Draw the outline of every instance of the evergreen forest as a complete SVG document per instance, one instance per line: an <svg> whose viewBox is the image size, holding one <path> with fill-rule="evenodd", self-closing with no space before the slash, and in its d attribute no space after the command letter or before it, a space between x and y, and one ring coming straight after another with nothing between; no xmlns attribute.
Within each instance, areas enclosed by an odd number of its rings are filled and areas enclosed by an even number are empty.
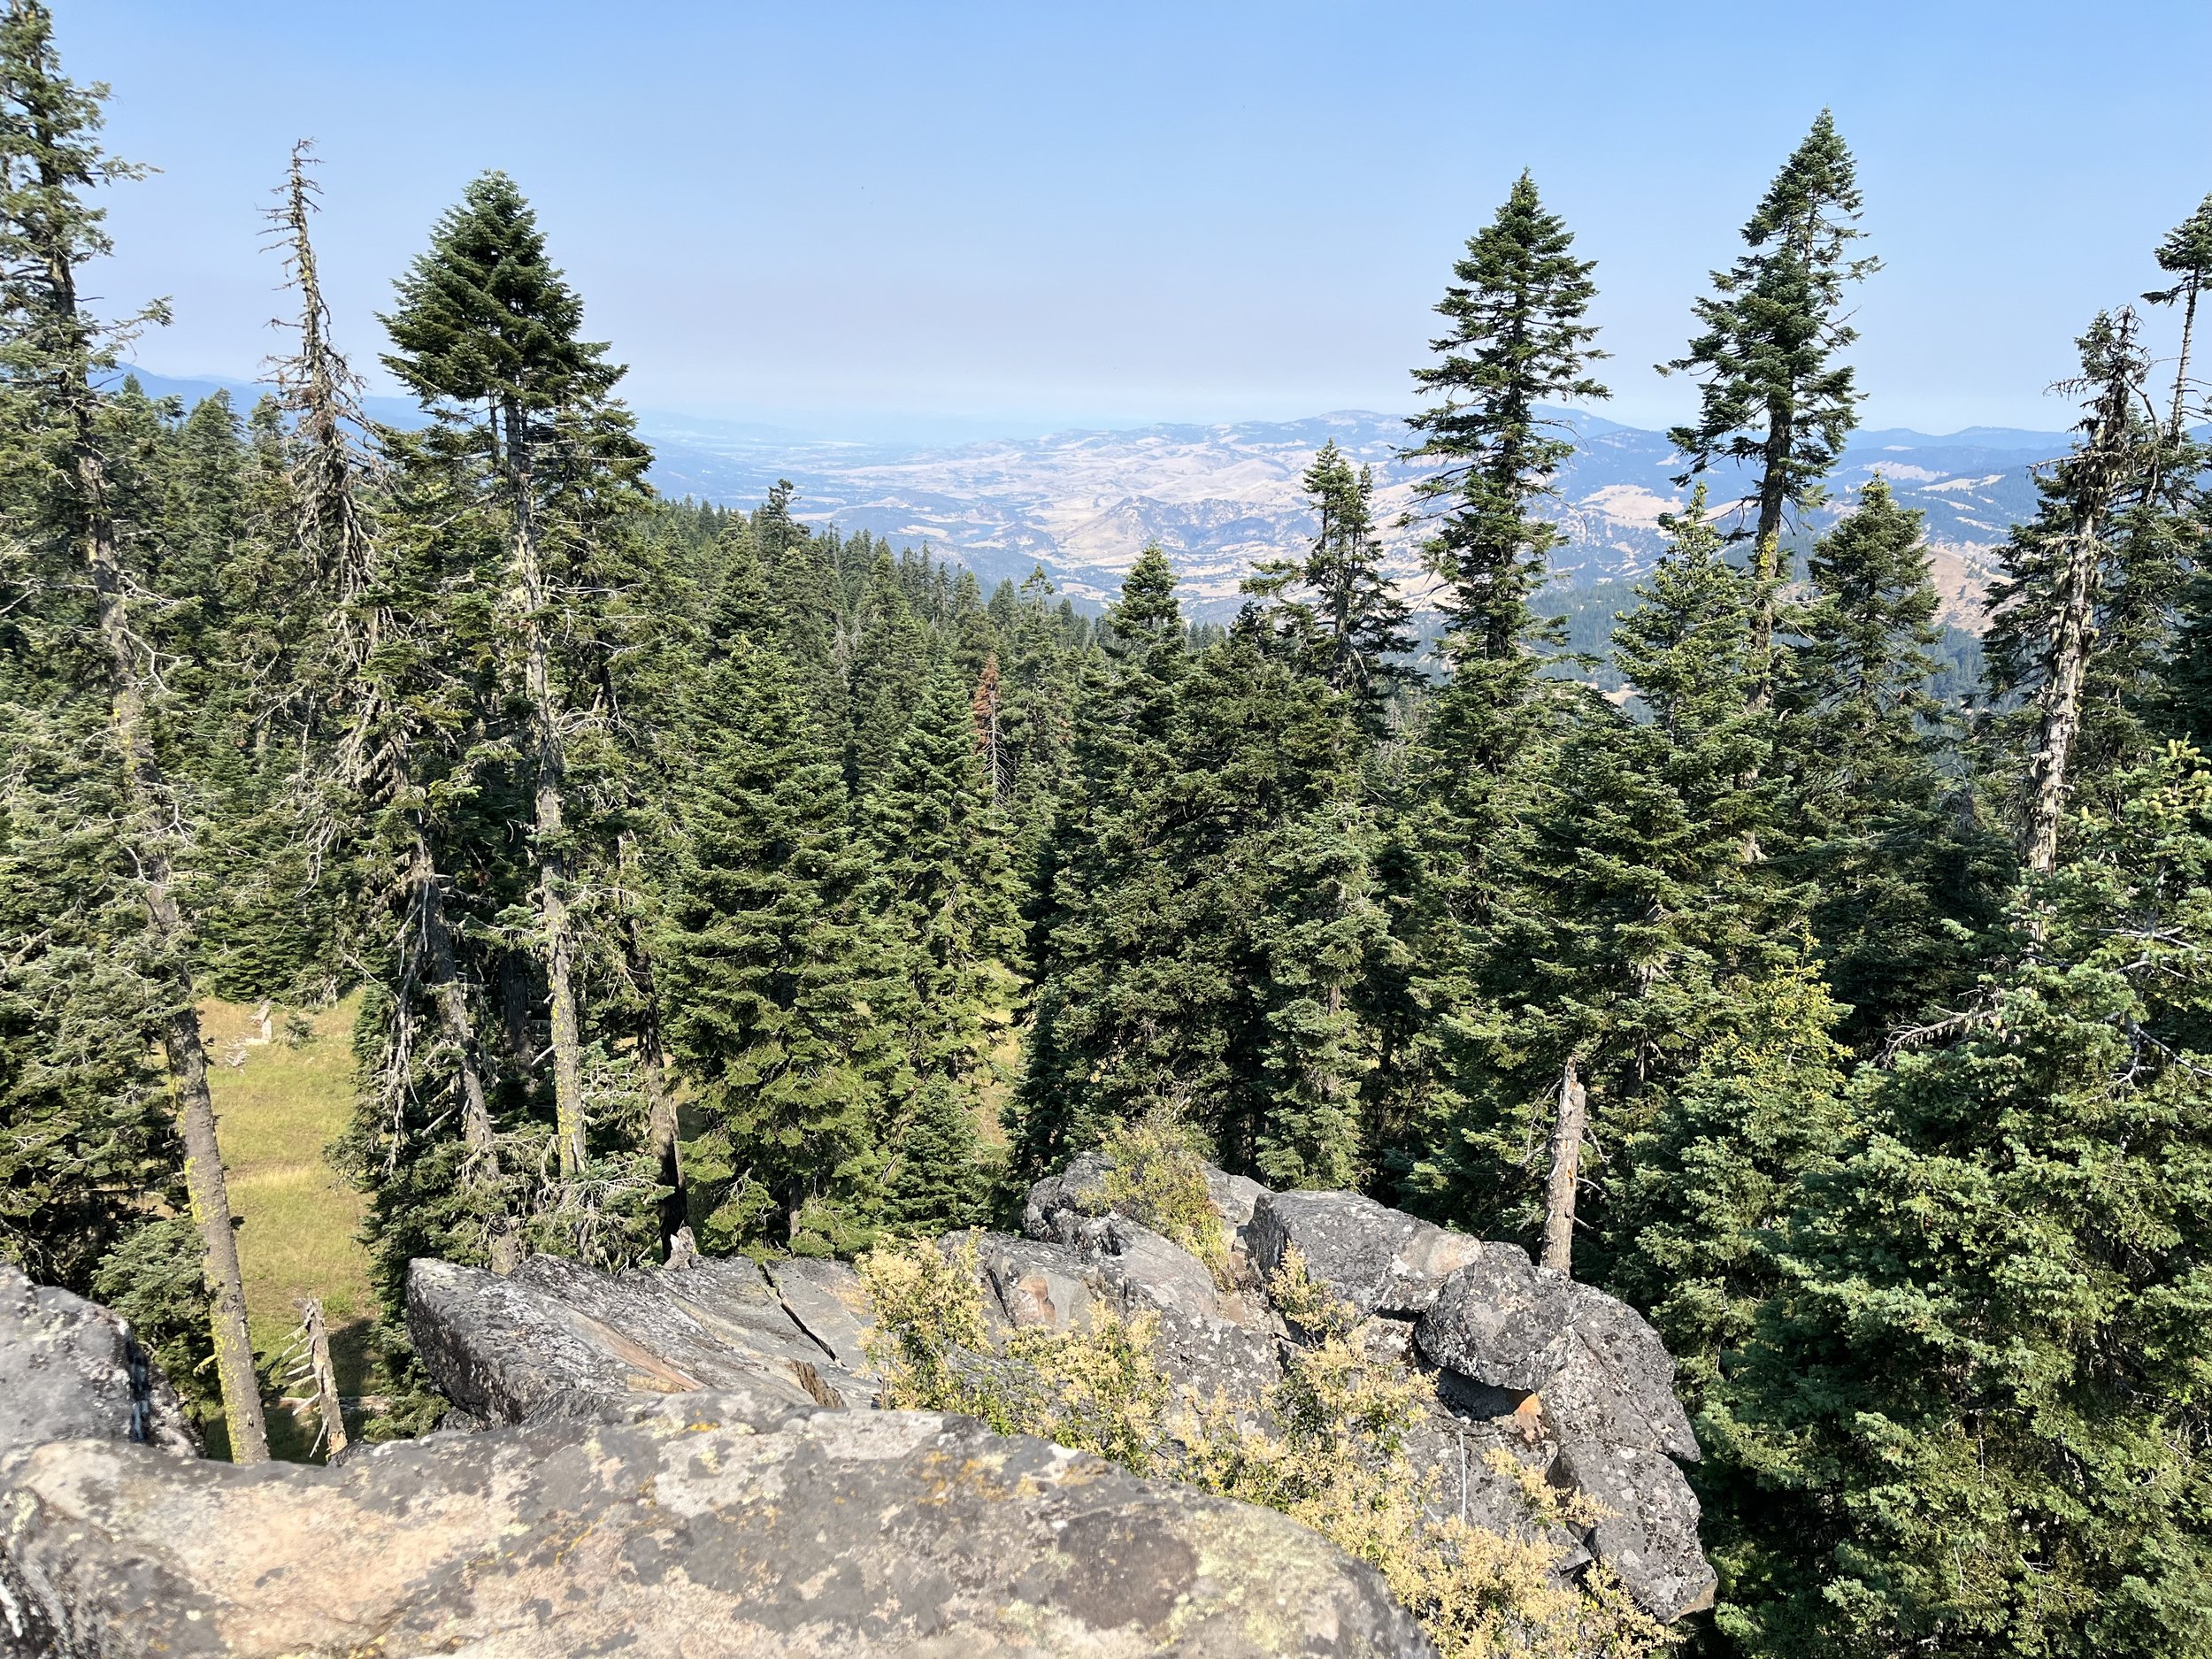
<svg viewBox="0 0 2212 1659"><path fill-rule="evenodd" d="M399 1293L412 1256L499 1268L541 1251L614 1270L686 1250L832 1256L1006 1217L1028 1183L1137 1123L1197 1136L1210 1161L1277 1187L1354 1188L1461 1230L1517 1242L1633 1304L1664 1336L1707 1457L1693 1472L1722 1592L1687 1640L1716 1655L2212 1654L2212 573L2199 552L2212 506L2192 333L2212 265L2212 204L2142 236L2140 293L2081 321L2073 445L2038 471L2039 510L2012 530L1977 652L1943 647L1921 522L1878 484L1831 502L1823 485L1857 418L1854 297L1878 277L1850 149L1821 113L1683 309L1679 511L1664 556L1594 639L1549 580L1561 407L1606 397L1601 275L1524 173L1444 279L1404 450L1426 471L1415 516L1431 580L1413 596L1386 575L1372 480L1330 446L1312 457L1310 545L1252 571L1233 623L1197 626L1178 604L1174 548L1148 549L1101 615L1034 577L991 588L931 552L809 526L788 487L742 507L657 495L622 376L518 180L489 171L403 250L382 315L334 325L317 276L313 153L273 167L271 225L291 320L259 401L151 399L122 366L164 312L89 300L107 200L141 169L103 148L101 86L65 74L43 4L11 0L0 22L0 1255L131 1317L244 1460L266 1453L269 1356L250 1341L198 1008L208 996L316 1009L356 996L351 1126L328 1153L365 1196L393 1436L435 1420L409 1368ZM356 366L374 357L425 416L404 431L365 418Z"/></svg>

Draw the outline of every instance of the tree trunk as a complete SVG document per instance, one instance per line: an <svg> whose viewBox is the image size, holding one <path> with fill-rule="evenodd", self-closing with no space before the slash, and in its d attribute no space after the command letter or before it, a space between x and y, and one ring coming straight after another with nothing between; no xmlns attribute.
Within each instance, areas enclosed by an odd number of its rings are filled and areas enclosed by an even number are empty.
<svg viewBox="0 0 2212 1659"><path fill-rule="evenodd" d="M311 1376L316 1388L318 1406L322 1423L326 1463L336 1463L349 1446L322 1305L319 1299L308 1298L301 1304Z"/></svg>
<svg viewBox="0 0 2212 1659"><path fill-rule="evenodd" d="M145 727L145 699L125 603L125 578L106 506L108 490L104 462L93 444L88 411L78 410L76 477L86 509L86 549L109 659L112 726L135 818L148 831L142 842L128 849L136 862L142 896L162 959L172 1010L165 1023L163 1043L176 1095L186 1155L185 1171L192 1213L201 1232L215 1357L234 1463L265 1462L269 1455L235 1236L207 1079L205 1055L190 979L182 918L173 895L172 867L163 826L165 784Z"/></svg>
<svg viewBox="0 0 2212 1659"><path fill-rule="evenodd" d="M2200 282L2200 277L2193 271L2186 279L2184 321L2177 364L2170 419L2170 434L2177 442L2185 434L2185 393Z"/></svg>
<svg viewBox="0 0 2212 1659"><path fill-rule="evenodd" d="M570 906L570 863L565 844L565 742L544 624L547 593L535 535L531 449L520 411L511 403L506 410L508 470L515 498L514 558L517 603L524 634L526 690L533 717L534 751L534 833L540 861L538 900L549 985L557 1151L561 1175L570 1179L581 1172L586 1161L586 1125L580 1064L580 1018L575 990L575 949Z"/></svg>
<svg viewBox="0 0 2212 1659"><path fill-rule="evenodd" d="M1545 1230L1540 1264L1571 1277L1571 1250L1580 1156L1586 1123L1586 1093L1578 1076L1575 1057L1569 1057L1563 1074L1551 1144Z"/></svg>
<svg viewBox="0 0 2212 1659"><path fill-rule="evenodd" d="M468 1010L465 991L458 978L450 931L443 915L442 886L428 842L418 828L409 878L417 893L422 948L430 970L430 987L449 1039L456 1048L461 1087L464 1140L470 1151L472 1173L495 1175L495 1130L488 1102L480 1052Z"/></svg>
<svg viewBox="0 0 2212 1659"><path fill-rule="evenodd" d="M145 695L127 607L127 583L115 535L107 472L93 429L96 402L83 355L74 355L63 372L78 506L82 515L85 555L96 600L99 628L108 653L111 722L133 815L146 832L142 843L128 845L162 964L171 1009L161 1038L177 1095L191 1209L202 1234L218 1372L234 1461L247 1463L268 1459L266 1432L253 1358L236 1243L219 1147L180 912L173 896L172 866L165 841L165 781L145 727ZM75 280L75 251L57 223L42 217L33 230L31 258L43 265L53 317L73 354L84 353L90 329L80 313ZM33 111L33 127L50 154L60 142L43 109ZM65 194L68 187L50 162L41 162L39 181L48 190Z"/></svg>
<svg viewBox="0 0 2212 1659"><path fill-rule="evenodd" d="M2040 701L2042 705L2038 749L2031 762L2028 863L2032 872L2047 874L2055 867L2070 750L2079 729L2081 687L2089 649L2094 636L2092 611L2099 564L2094 520L2082 531L2070 535L2061 609Z"/></svg>
<svg viewBox="0 0 2212 1659"><path fill-rule="evenodd" d="M687 1225L687 1196L680 1157L678 1110L675 1101L667 1087L657 993L650 955L634 914L627 919L626 940L631 977L641 999L641 1011L638 1041L638 1058L649 1106L649 1146L656 1159L661 1184L668 1189L659 1206L659 1227L665 1256L672 1257L677 1233Z"/></svg>

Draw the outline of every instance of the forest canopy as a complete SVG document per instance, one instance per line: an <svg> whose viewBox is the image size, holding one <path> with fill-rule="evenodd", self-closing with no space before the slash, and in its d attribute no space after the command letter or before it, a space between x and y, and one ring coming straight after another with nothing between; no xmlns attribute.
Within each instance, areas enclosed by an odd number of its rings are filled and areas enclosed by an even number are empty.
<svg viewBox="0 0 2212 1659"><path fill-rule="evenodd" d="M1709 1459L1694 1474L1723 1590L1699 1647L1724 1654L2205 1655L2212 1631L2212 577L2199 567L2208 501L2192 334L2212 256L2212 200L2142 250L2143 296L2083 320L2076 434L2003 548L1973 686L1932 693L1940 636L1923 524L1878 480L1835 502L1824 484L1858 419L1853 297L1877 275L1850 149L1821 112L1685 311L1680 475L1694 494L1601 644L1548 581L1563 534L1545 509L1573 442L1555 409L1604 398L1601 274L1525 173L1448 273L1403 454L1419 465L1425 610L1384 571L1372 477L1328 445L1306 472L1311 542L1253 570L1232 624L1197 627L1179 608L1172 549L1148 549L1102 616L1079 611L1042 573L987 589L956 562L804 525L788 486L741 507L662 498L604 342L518 180L487 172L394 265L385 313L335 327L314 264L314 157L296 151L271 214L294 303L287 352L258 401L151 399L119 365L160 309L109 315L84 297L109 196L139 172L101 147L102 88L65 76L43 5L11 0L0 50L0 1254L126 1311L222 1409L234 1456L267 1447L196 1009L206 995L319 1006L359 992L353 1122L334 1155L360 1191L396 1366L404 1264L424 1255L498 1269L542 1251L616 1270L685 1248L840 1256L1003 1216L1026 1183L1137 1125L1169 1125L1220 1165L1279 1187L1350 1188L1481 1236L1514 1240L1632 1304L1663 1334ZM404 430L367 419L347 352L373 352L424 417Z"/></svg>

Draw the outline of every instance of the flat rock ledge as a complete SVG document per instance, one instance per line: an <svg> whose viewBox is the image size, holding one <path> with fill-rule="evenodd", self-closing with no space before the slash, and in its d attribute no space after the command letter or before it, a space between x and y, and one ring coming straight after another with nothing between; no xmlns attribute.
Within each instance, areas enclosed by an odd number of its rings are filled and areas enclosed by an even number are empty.
<svg viewBox="0 0 2212 1659"><path fill-rule="evenodd" d="M501 1332L512 1357L562 1334L559 1385L516 1396L524 1364L476 1365L479 1408L536 1411L526 1422L370 1448L330 1470L274 1463L245 1469L195 1456L165 1385L113 1315L0 1268L0 1659L176 1659L182 1655L543 1658L620 1653L643 1659L1035 1655L1391 1658L1434 1652L1375 1573L1285 1517L1125 1472L1095 1458L945 1414L825 1407L795 1377L797 1366L839 1374L835 1348L859 1328L840 1274L806 1269L811 1352L777 1321L785 1301L736 1271L676 1274L680 1295L557 1264L519 1271L495 1295L460 1268L418 1275L462 1332ZM608 1313L672 1349L665 1358L603 1316Z"/></svg>
<svg viewBox="0 0 2212 1659"><path fill-rule="evenodd" d="M783 1655L1416 1655L1433 1651L1375 1575L1284 1517L1134 1477L1091 1457L937 1413L805 1409L742 1391L704 1391L657 1399L616 1422L559 1421L382 1446L334 1470L188 1461L129 1442L71 1440L20 1451L7 1464L0 1650L14 1655L488 1655L522 1659L614 1653L658 1659Z"/></svg>

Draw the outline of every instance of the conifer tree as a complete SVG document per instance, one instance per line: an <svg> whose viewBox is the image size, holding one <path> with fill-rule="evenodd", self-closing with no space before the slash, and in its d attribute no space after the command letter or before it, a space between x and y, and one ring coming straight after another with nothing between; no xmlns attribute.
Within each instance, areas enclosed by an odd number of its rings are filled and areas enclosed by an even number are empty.
<svg viewBox="0 0 2212 1659"><path fill-rule="evenodd" d="M1404 1177L1426 1155L1417 1125L1451 1105L1456 1072L1481 1064L1466 1048L1497 986L1494 968L1518 969L1498 931L1520 907L1540 781L1567 722L1567 704L1541 683L1544 649L1557 644L1557 628L1535 618L1530 601L1545 581L1561 533L1540 512L1573 444L1550 403L1607 396L1590 370L1602 357L1586 314L1595 293L1592 262L1574 257L1572 236L1524 173L1491 223L1471 238L1438 308L1450 329L1433 343L1439 360L1414 372L1417 384L1440 400L1411 423L1421 439L1406 458L1436 462L1440 469L1418 488L1440 515L1424 553L1440 581L1448 680L1425 708L1417 757L1395 790L1387 841L1377 858L1395 949L1371 956L1359 1000L1383 1056L1365 1081L1363 1110L1377 1156Z"/></svg>
<svg viewBox="0 0 2212 1659"><path fill-rule="evenodd" d="M1386 707L1394 690L1415 676L1402 658L1410 651L1409 609L1380 570L1381 549L1373 523L1371 468L1354 469L1330 439L1302 480L1318 518L1318 533L1305 559L1263 562L1243 584L1244 590L1269 601L1270 625L1295 664L1346 698L1361 729L1371 736L1380 735Z"/></svg>
<svg viewBox="0 0 2212 1659"><path fill-rule="evenodd" d="M1500 958L1524 964L1464 1015L1455 1093L1440 1100L1416 1175L1426 1202L1487 1232L1531 1234L1539 1218L1520 1148L1543 1139L1528 1119L1552 1099L1571 1058L1587 1090L1593 1129L1606 1142L1640 1132L1671 1089L1735 1018L1734 982L1794 966L1798 898L1769 866L1742 860L1746 840L1769 833L1776 810L1774 783L1757 780L1757 760L1770 749L1772 714L1750 701L1750 602L1702 511L1702 494L1674 525L1672 546L1615 631L1615 654L1645 707L1646 718L1594 710L1564 740L1533 834L1525 902L1495 926Z"/></svg>
<svg viewBox="0 0 2212 1659"><path fill-rule="evenodd" d="M1018 985L1010 965L1020 944L1015 888L1002 816L983 775L968 691L957 670L949 662L933 672L866 810L884 920L896 941L895 987L886 995L886 1023L899 1037L905 1060L887 1136L892 1215L902 1224L953 1226L972 1219L985 1179L984 1150L975 1129L991 1074L990 1046L1010 1016Z"/></svg>
<svg viewBox="0 0 2212 1659"><path fill-rule="evenodd" d="M1770 641L1780 588L1788 572L1781 541L1791 509L1801 514L1821 503L1822 487L1855 421L1858 396L1852 367L1836 358L1857 337L1846 310L1846 287L1878 269L1877 260L1850 254L1863 206L1854 160L1825 109L1778 174L1741 234L1748 250L1727 271L1712 273L1713 293L1694 304L1702 332L1663 372L1686 372L1700 380L1701 408L1696 422L1670 431L1670 441L1688 463L1682 484L1725 462L1750 467L1749 521L1732 534L1752 539L1754 669L1761 697L1771 695Z"/></svg>
<svg viewBox="0 0 2212 1659"><path fill-rule="evenodd" d="M1788 615L1795 640L1781 668L1778 745L1784 757L1789 817L1776 837L1777 860L1814 894L1809 918L1829 987L1851 1010L1843 1031L1860 1048L1880 1042L1894 1028L1926 1018L1969 989L1977 964L1962 931L1993 922L1991 893L2004 861L1985 833L1962 818L1954 787L1944 778L1940 708L1926 690L1938 603L1918 512L1902 509L1879 477L1866 486L1855 510L1814 546L1808 565L1809 598Z"/></svg>
<svg viewBox="0 0 2212 1659"><path fill-rule="evenodd" d="M582 303L549 261L534 215L510 179L495 172L476 179L434 230L431 246L397 286L397 309L384 319L396 349L384 362L441 421L453 454L484 466L511 554L504 613L528 721L527 761L537 870L532 895L536 939L549 998L557 1148L563 1176L580 1175L587 1159L583 1025L575 810L568 773L576 726L595 687L572 685L560 660L611 519L633 503L646 458L612 390L623 371L604 360L605 346L580 340Z"/></svg>
<svg viewBox="0 0 2212 1659"><path fill-rule="evenodd" d="M1734 1509L1721 1629L1754 1653L1932 1650L1964 1654L2197 1654L2211 1633L2202 1589L2212 1557L2201 1521L2212 1324L2204 1317L2212 1153L2206 1084L2212 1033L2212 775L2197 752L2178 748L2122 782L2116 810L2095 803L2076 815L2055 867L2030 872L1977 1011L1947 1044L1902 1054L1893 1070L1861 1072L1855 1109L1865 1126L1777 1243L1784 1292L1768 1302L1728 1388L1730 1457L1756 1473L1758 1491Z"/></svg>
<svg viewBox="0 0 2212 1659"><path fill-rule="evenodd" d="M49 10L35 0L12 0L0 28L0 373L4 381L11 471L23 490L13 531L42 557L79 568L69 591L90 588L93 614L85 619L98 644L81 664L81 691L99 686L107 700L109 760L125 782L116 818L117 858L133 867L149 930L149 987L178 1106L192 1212L202 1234L216 1360L234 1460L265 1460L267 1449L233 1224L215 1126L192 978L188 919L178 898L179 817L153 732L158 688L149 677L138 615L146 610L145 551L117 520L96 373L113 367L117 332L103 328L80 303L80 268L109 250L101 211L84 199L92 187L135 176L138 169L104 155L96 143L104 88L75 85L60 73Z"/></svg>
<svg viewBox="0 0 2212 1659"><path fill-rule="evenodd" d="M866 859L850 842L837 747L806 709L802 676L774 650L740 636L705 677L685 727L692 762L679 787L679 864L666 905L670 1046L727 1162L718 1173L702 1163L697 1178L710 1210L703 1242L712 1248L766 1240L803 1254L849 1251L865 1243L875 1219L884 1085L893 1061L874 1014L884 1000L879 952L865 914Z"/></svg>
<svg viewBox="0 0 2212 1659"><path fill-rule="evenodd" d="M931 672L927 633L915 616L887 549L872 560L850 647L847 700L851 722L847 747L847 772L849 787L861 798L872 790L887 768Z"/></svg>
<svg viewBox="0 0 2212 1659"><path fill-rule="evenodd" d="M2155 580L2144 569L2117 581L2126 551L2149 552L2122 530L2153 535L2153 527L2131 518L2131 508L2155 513L2158 436L2139 412L2147 364L2138 342L2134 315L2101 313L2080 341L2082 376L2070 386L2088 395L2075 450L2037 482L2041 499L2035 521L2016 528L2002 554L2004 574L1988 596L1992 624L1985 644L1995 692L2031 699L2003 728L2016 752L2005 767L2016 790L2014 811L2023 860L2037 873L2055 868L2075 767L2075 750L2088 724L2100 745L2115 757L2125 749L2136 723L2128 692L2106 673L2107 695L2095 695L2107 649L2146 645L2138 629L2117 628L2108 643L2098 624L2112 589Z"/></svg>
<svg viewBox="0 0 2212 1659"><path fill-rule="evenodd" d="M1450 330L1432 343L1440 361L1414 371L1416 384L1441 400L1410 422L1420 439L1405 458L1439 465L1418 487L1422 501L1445 504L1425 552L1442 583L1447 656L1453 670L1453 707L1438 717L1458 756L1493 771L1523 735L1520 719L1538 664L1526 648L1541 634L1527 602L1548 577L1548 556L1561 538L1533 510L1554 493L1553 478L1573 448L1543 405L1548 400L1601 400L1609 393L1587 371L1603 354L1594 347L1597 329L1584 319L1594 294L1594 263L1572 257L1572 237L1560 219L1544 209L1532 177L1522 174L1492 223L1471 238L1437 308Z"/></svg>

